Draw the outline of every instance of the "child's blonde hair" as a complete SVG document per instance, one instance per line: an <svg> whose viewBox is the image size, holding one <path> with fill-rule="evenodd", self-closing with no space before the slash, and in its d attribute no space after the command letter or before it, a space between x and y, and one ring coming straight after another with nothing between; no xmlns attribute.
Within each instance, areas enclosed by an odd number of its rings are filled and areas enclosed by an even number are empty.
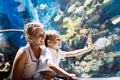
<svg viewBox="0 0 120 80"><path fill-rule="evenodd" d="M59 34L60 36L60 33L58 31L54 30L49 30L45 32L46 37L45 40L45 45L46 47L49 46L47 42L49 40L53 41Z"/></svg>

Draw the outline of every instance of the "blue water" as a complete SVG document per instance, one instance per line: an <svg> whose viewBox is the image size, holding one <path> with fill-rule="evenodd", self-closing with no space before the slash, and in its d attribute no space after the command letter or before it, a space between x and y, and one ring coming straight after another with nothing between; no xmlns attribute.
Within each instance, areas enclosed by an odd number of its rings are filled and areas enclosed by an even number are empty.
<svg viewBox="0 0 120 80"><path fill-rule="evenodd" d="M22 4L18 1L20 0L16 1L12 0L7 0L7 4L4 0L0 0L1 4L0 9L3 10L4 14L7 15L8 19L10 23L10 25L8 25L7 24L6 29L8 28L12 29L10 28L17 29L23 29L25 24L30 21L39 21L43 23L46 30L49 29L58 29L59 26L58 23L53 22L53 19L55 16L60 14L60 12L59 8L63 11L67 9L68 6L66 5L70 5L69 2L71 1L67 0L60 1L56 0L34 0L36 1L32 0L21 0L21 1L24 5L23 7L26 9L24 13L27 15L25 16L27 17L23 16L23 12L19 12L18 9L18 7ZM104 16L103 20L105 21L106 19L110 19L116 15L119 15L120 13L119 5L120 1L118 0L113 0L113 2L109 5L103 8L104 14ZM17 38L15 37L19 35L19 37L23 35L18 33L16 34L18 35L14 34L16 42L16 44L18 47L22 45L19 43L22 43L24 45L25 45L24 41L22 42L18 42L22 40L18 40L22 38ZM47 4L48 8L43 11L40 11L39 9L39 5L42 4ZM27 18L30 20L26 21L25 19L26 18ZM113 5L115 5L117 6L113 8ZM108 10L109 12L109 13L107 12ZM58 6L55 5L60 5ZM13 37L12 39L14 39Z"/></svg>
<svg viewBox="0 0 120 80"><path fill-rule="evenodd" d="M120 43L118 43L115 48L115 51L120 51Z"/></svg>

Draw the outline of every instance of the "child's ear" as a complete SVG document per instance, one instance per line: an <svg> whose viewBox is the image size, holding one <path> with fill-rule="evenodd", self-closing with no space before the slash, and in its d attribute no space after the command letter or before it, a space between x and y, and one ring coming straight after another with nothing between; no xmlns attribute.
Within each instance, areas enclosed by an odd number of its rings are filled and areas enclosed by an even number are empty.
<svg viewBox="0 0 120 80"><path fill-rule="evenodd" d="M51 45L52 43L52 41L48 40L47 41L48 45Z"/></svg>

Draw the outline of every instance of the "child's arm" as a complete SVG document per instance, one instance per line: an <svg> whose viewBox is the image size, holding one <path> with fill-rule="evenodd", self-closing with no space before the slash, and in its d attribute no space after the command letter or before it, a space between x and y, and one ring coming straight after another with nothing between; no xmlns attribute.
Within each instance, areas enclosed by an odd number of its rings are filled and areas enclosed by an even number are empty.
<svg viewBox="0 0 120 80"><path fill-rule="evenodd" d="M65 71L61 68L48 59L47 58L46 62L50 69L51 69L60 74L64 75L67 79L68 80L71 78L77 76L74 74L70 74Z"/></svg>
<svg viewBox="0 0 120 80"><path fill-rule="evenodd" d="M94 45L92 43L92 39L90 35L89 35L87 40L88 42L88 47L86 47L82 49L74 50L76 51L64 52L66 53L66 57L72 57L80 55L90 51L94 48Z"/></svg>
<svg viewBox="0 0 120 80"><path fill-rule="evenodd" d="M88 44L88 46L92 45L92 39L91 35L89 35L87 40Z"/></svg>

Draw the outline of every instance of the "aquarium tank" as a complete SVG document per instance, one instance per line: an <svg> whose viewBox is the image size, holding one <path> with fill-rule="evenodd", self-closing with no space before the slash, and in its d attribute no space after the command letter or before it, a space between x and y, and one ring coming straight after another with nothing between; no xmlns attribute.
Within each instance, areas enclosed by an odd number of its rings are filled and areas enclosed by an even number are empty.
<svg viewBox="0 0 120 80"><path fill-rule="evenodd" d="M120 0L0 0L0 60L2 61L4 57L4 67L3 65L2 67L0 62L0 80L4 79L8 79L11 75L11 70L14 58L18 49L24 46L28 43L27 42L23 33L24 25L32 21L38 21L42 23L43 23L45 31L46 30L56 30L60 32L63 41L62 42L62 47L61 49L65 51L72 51L77 49L81 49L87 46L87 37L90 33L91 34L94 46L93 50L87 53L74 57L69 58L65 58L61 60L60 65L64 70L70 73L74 73L80 78L103 78L118 77L120 80L120 25Z"/></svg>

